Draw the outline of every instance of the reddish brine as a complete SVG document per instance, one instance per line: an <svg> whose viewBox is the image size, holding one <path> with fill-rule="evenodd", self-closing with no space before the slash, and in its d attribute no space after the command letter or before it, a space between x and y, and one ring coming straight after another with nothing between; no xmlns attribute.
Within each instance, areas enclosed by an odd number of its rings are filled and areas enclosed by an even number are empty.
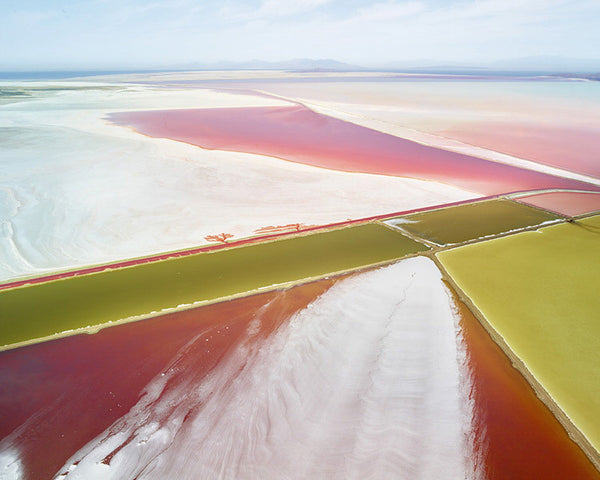
<svg viewBox="0 0 600 480"><path fill-rule="evenodd" d="M108 118L115 123L131 127L148 136L173 139L206 148L266 155L304 164L336 170L398 176L441 182L486 195L549 188L573 188L596 190L600 188L589 184L423 145L391 135L317 113L303 106L276 107L221 108L113 113Z"/></svg>
<svg viewBox="0 0 600 480"><path fill-rule="evenodd" d="M18 453L26 479L49 478L60 471L70 457L121 418L138 402L146 387L164 372L168 372L172 384L198 384L225 360L241 342L255 343L256 349L295 313L303 309L329 289L337 280L325 280L288 289L221 303L106 329L94 335L79 335L0 353L0 380L4 387L0 393L0 407L3 414L0 431L4 444ZM478 472L484 472L487 479L528 479L535 478L572 479L600 478L599 474L548 409L543 405L529 385L466 307L454 297L459 326L458 339L466 351L463 384L468 387L473 415L471 422L472 455Z"/></svg>
<svg viewBox="0 0 600 480"><path fill-rule="evenodd" d="M296 311L302 309L332 285L336 280L325 280L282 291L276 291L105 329L93 335L78 335L0 353L0 410L2 414L0 425L0 440L4 439L3 449L12 448L18 453L25 474L24 479L52 478L72 455L128 412L138 401L146 385L166 368L178 368L170 363L182 349L195 366L193 374L199 377L206 376L241 341L248 341L246 332L251 321L260 313L261 332L252 338L259 340L270 334ZM202 338L186 350L186 345L198 336Z"/></svg>

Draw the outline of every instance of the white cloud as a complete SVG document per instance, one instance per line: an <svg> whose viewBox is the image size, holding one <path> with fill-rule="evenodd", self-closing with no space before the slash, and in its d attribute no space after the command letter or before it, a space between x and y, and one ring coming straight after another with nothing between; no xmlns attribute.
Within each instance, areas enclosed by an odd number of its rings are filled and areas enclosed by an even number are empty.
<svg viewBox="0 0 600 480"><path fill-rule="evenodd" d="M327 4L332 3L332 0L262 0L259 6L255 7L246 4L236 3L227 3L220 8L219 12L219 16L226 21L230 22L239 23L253 22L261 26L265 22L271 22L287 18L293 22L298 20L293 17L317 10Z"/></svg>
<svg viewBox="0 0 600 480"><path fill-rule="evenodd" d="M426 7L422 2L413 1L399 3L393 2L378 3L358 9L355 16L349 20L354 23L389 21L393 21L402 18L408 17L425 11Z"/></svg>
<svg viewBox="0 0 600 480"><path fill-rule="evenodd" d="M332 0L263 0L261 5L256 12L256 16L260 18L267 18L286 17L312 11L326 4L331 3Z"/></svg>

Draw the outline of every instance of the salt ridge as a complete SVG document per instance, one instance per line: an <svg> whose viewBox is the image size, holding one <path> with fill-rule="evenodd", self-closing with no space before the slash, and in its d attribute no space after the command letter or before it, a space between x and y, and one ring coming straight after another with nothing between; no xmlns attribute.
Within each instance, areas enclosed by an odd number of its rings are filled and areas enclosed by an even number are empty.
<svg viewBox="0 0 600 480"><path fill-rule="evenodd" d="M195 376L193 356L186 354L186 348L210 348L210 338L200 335L192 340L146 388L143 396L132 410L71 458L58 473L55 479L76 479L249 478L384 478L415 479L470 478L466 463L470 415L461 384L461 354L457 346L457 326L440 273L431 260L419 257L342 280L303 310L293 316L270 337L262 338L260 311L241 343L205 378Z"/></svg>

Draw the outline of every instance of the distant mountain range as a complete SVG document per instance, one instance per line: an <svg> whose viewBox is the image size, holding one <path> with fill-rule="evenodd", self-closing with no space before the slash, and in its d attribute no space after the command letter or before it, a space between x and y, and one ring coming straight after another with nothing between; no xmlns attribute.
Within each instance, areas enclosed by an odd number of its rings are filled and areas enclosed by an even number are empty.
<svg viewBox="0 0 600 480"><path fill-rule="evenodd" d="M238 62L231 61L213 62L204 63L200 62L176 65L176 69L205 70L275 70L298 71L345 72L367 70L363 67L329 59L306 59L302 58L289 60L272 62L273 61L254 60Z"/></svg>
<svg viewBox="0 0 600 480"><path fill-rule="evenodd" d="M267 61L261 60L237 61L200 62L174 64L147 68L105 71L89 71L84 73L90 75L96 74L203 70L207 71L224 70L279 70L297 72L383 72L426 74L468 75L486 76L497 75L555 75L596 80L600 80L600 59L576 59L564 57L535 56L484 63L440 62L435 60L399 61L368 65L357 65L330 59L320 59L300 58L282 61ZM57 74L59 78L64 78L70 72L25 72L31 74ZM18 74L20 79L24 72L5 72L0 72L1 78L11 78ZM83 72L77 72L81 77Z"/></svg>
<svg viewBox="0 0 600 480"><path fill-rule="evenodd" d="M379 67L386 70L393 70L411 72L444 73L488 74L499 73L550 74L560 74L569 72L583 74L600 72L600 59L580 59L552 56L530 56L519 58L500 60L490 62L469 64L454 62L438 62L430 60L410 61L405 61L383 64Z"/></svg>
<svg viewBox="0 0 600 480"><path fill-rule="evenodd" d="M564 57L536 56L473 64L454 62L441 62L433 60L405 61L390 62L368 66L352 64L330 59L317 59L301 58L282 61L270 61L258 60L242 61L198 62L174 65L169 67L178 70L281 70L299 72L353 72L386 71L414 73L483 75L500 74L563 74L568 73L579 74L600 73L600 59L576 59Z"/></svg>

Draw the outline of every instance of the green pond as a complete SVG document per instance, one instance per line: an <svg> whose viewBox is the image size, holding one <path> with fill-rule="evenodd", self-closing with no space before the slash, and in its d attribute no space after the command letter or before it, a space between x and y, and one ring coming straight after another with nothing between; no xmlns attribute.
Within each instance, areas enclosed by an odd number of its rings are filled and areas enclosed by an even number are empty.
<svg viewBox="0 0 600 480"><path fill-rule="evenodd" d="M600 330L600 215L572 223L566 223L447 250L436 254L446 270L518 357L523 360L530 371L595 447L600 451Z"/></svg>
<svg viewBox="0 0 600 480"><path fill-rule="evenodd" d="M309 278L385 262L427 249L426 247L382 225L371 223L335 230L207 253L202 253L38 284L0 291L0 345L8 345L83 327L98 325L134 316L143 315L196 302L206 301Z"/></svg>
<svg viewBox="0 0 600 480"><path fill-rule="evenodd" d="M489 200L408 215L387 221L391 225L397 225L404 230L436 244L441 245L455 244L537 225L547 222L560 219L560 216L538 209L506 200Z"/></svg>

